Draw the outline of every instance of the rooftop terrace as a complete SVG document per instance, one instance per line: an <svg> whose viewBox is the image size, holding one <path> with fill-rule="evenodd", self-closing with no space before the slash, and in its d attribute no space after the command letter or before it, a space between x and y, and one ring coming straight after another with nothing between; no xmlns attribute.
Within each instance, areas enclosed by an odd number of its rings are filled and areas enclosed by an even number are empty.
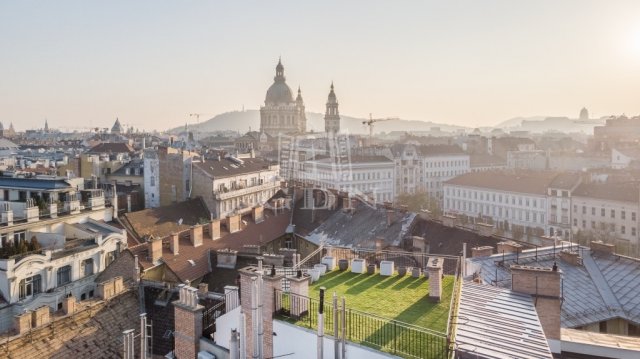
<svg viewBox="0 0 640 359"><path fill-rule="evenodd" d="M441 302L435 303L429 300L429 280L422 276L418 278L412 277L410 272L403 276L396 274L389 276L383 276L379 274L360 274L336 269L324 275L309 287L309 298L283 293L282 302L281 318L312 330L317 330L320 287L325 287L324 324L325 334L335 337L334 312L332 301L333 293L337 293L339 315L344 314L344 326L339 319L338 330L338 337L344 337L346 341L363 345L406 358L446 358L449 349L447 340L451 300L456 286L455 276L445 274L443 281ZM344 297L346 310L342 311L342 297ZM301 307L304 311L298 316L294 315Z"/></svg>
<svg viewBox="0 0 640 359"><path fill-rule="evenodd" d="M446 331L454 280L454 276L445 276L443 283L443 295L440 303L429 302L429 281L423 276L415 278L408 274L404 276L395 275L391 276L372 275L352 273L347 271L332 271L310 286L310 296L318 299L320 287L325 287L329 299L335 291L339 298L345 297L347 307L353 309L369 313L374 313L382 317L395 320L444 333Z"/></svg>

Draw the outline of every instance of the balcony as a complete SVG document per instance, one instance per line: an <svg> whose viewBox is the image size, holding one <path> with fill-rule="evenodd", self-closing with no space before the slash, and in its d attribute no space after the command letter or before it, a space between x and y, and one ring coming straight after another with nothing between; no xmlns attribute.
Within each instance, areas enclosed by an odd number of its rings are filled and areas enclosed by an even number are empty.
<svg viewBox="0 0 640 359"><path fill-rule="evenodd" d="M269 182L258 185L244 187L244 186L241 187L239 186L234 189L225 189L221 191L214 191L214 196L216 200L224 200L235 197L250 194L261 191L275 188L279 187L279 182L273 181L275 182Z"/></svg>

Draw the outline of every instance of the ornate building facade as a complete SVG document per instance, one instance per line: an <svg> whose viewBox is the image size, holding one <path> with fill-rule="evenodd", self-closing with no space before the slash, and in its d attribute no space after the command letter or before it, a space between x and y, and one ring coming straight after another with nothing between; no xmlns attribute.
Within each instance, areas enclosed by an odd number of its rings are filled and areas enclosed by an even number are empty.
<svg viewBox="0 0 640 359"><path fill-rule="evenodd" d="M293 134L306 133L306 123L305 108L300 89L298 89L298 95L294 101L291 90L286 83L286 79L284 75L284 67L280 60L276 67L276 75L274 78L274 82L267 91L265 101L265 105L260 108L260 130L268 135L275 136L279 134Z"/></svg>

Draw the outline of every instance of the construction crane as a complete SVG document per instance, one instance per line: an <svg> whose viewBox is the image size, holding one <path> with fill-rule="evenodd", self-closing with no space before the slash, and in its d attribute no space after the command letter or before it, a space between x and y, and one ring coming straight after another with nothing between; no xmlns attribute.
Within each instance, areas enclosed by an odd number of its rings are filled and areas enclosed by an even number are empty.
<svg viewBox="0 0 640 359"><path fill-rule="evenodd" d="M372 118L372 114L370 112L369 116L369 120L366 120L362 121L363 126L364 125L369 126L369 140L371 141L373 134L374 123L385 121L394 120L398 120L400 119L395 117L381 118Z"/></svg>

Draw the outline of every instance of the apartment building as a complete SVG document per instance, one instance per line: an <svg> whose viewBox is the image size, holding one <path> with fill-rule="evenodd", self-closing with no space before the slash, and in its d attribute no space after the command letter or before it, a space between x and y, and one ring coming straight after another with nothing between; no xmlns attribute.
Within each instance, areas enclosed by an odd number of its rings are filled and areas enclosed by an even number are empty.
<svg viewBox="0 0 640 359"><path fill-rule="evenodd" d="M477 172L461 175L444 183L444 212L446 213L474 218L478 221L494 223L496 227L508 231L513 231L518 228L527 233L536 233L540 235L548 232L550 225L548 209L549 200L548 191L550 185L556 177L557 173L545 172Z"/></svg>
<svg viewBox="0 0 640 359"><path fill-rule="evenodd" d="M232 214L242 214L249 213L254 206L262 205L278 191L281 186L279 174L279 166L263 159L253 158L245 158L241 159L230 155L226 155L205 160L201 158L193 160L186 186L190 194L190 198L201 196L215 218L223 218Z"/></svg>
<svg viewBox="0 0 640 359"><path fill-rule="evenodd" d="M315 185L319 188L346 192L366 198L379 203L394 200L396 195L395 186L395 168L394 161L384 156L353 156L346 158L338 157L338 158L322 156L312 160L305 161L300 164L301 170L295 172L295 180L307 184Z"/></svg>
<svg viewBox="0 0 640 359"><path fill-rule="evenodd" d="M434 198L442 200L443 183L452 178L470 171L470 157L459 147L455 145L426 145L422 146L412 145L397 145L392 147L396 175L395 188L396 194L405 193L427 192Z"/></svg>
<svg viewBox="0 0 640 359"><path fill-rule="evenodd" d="M125 231L110 224L113 218L114 208L105 206L104 192L99 189L79 190L64 178L16 178L0 177L0 189L5 197L0 202L1 215L0 244L0 332L11 326L14 315L45 306L58 310L64 298L71 295L81 300L94 297L96 289L94 278L128 245Z"/></svg>
<svg viewBox="0 0 640 359"><path fill-rule="evenodd" d="M578 186L573 193L572 202L572 229L574 233L580 232L598 239L603 239L609 242L616 241L621 248L629 247L635 253L638 247L638 231L640 227L638 215L640 211L640 185L636 183L626 183L584 183Z"/></svg>

